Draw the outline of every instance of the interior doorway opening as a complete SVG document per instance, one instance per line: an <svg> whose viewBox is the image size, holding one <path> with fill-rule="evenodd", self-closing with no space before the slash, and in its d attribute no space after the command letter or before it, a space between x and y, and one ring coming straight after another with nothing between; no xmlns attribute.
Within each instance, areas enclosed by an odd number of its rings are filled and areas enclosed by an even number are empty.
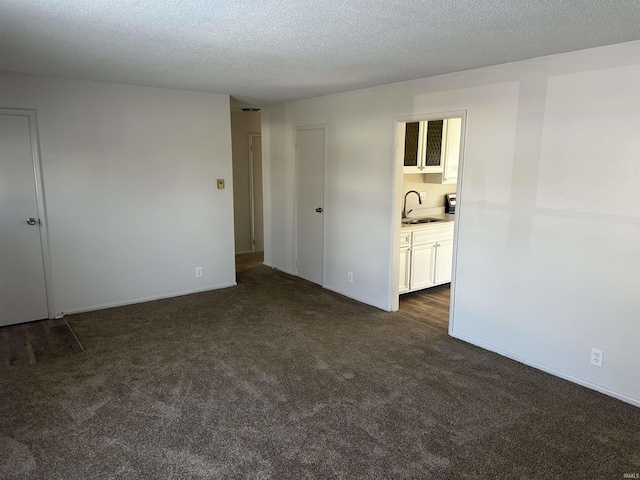
<svg viewBox="0 0 640 480"><path fill-rule="evenodd" d="M264 256L263 197L262 164L261 122L260 111L231 111L231 120L233 172L234 218L234 229L236 264L236 272L262 264Z"/></svg>
<svg viewBox="0 0 640 480"><path fill-rule="evenodd" d="M392 269L392 310L399 310L403 315L445 331L451 331L454 308L455 278L459 216L459 204L462 180L462 166L466 125L466 111L456 111L400 117L395 120L395 131L396 137L394 215Z"/></svg>

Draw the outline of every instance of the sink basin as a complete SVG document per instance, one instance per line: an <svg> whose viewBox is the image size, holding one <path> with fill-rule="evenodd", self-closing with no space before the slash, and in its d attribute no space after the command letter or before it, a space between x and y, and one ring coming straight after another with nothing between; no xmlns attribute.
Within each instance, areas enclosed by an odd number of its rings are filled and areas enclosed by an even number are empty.
<svg viewBox="0 0 640 480"><path fill-rule="evenodd" d="M415 224L421 224L428 223L441 222L445 220L443 219L431 218L417 218L413 219L403 219L402 222L404 224L414 225Z"/></svg>

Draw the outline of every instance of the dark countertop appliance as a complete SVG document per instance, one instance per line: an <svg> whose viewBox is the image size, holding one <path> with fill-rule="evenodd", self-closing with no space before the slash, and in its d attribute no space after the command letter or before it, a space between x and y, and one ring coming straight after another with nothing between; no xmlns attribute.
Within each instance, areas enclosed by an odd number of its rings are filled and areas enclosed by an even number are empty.
<svg viewBox="0 0 640 480"><path fill-rule="evenodd" d="M445 195L445 213L454 214L455 214L456 200L456 193L452 193L454 194L449 194Z"/></svg>

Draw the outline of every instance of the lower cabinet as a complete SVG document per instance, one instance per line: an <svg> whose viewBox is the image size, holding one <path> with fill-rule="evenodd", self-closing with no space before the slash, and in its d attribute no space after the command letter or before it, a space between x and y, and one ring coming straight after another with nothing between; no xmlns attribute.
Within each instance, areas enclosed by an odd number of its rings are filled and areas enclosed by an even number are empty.
<svg viewBox="0 0 640 480"><path fill-rule="evenodd" d="M435 243L422 245L412 246L411 251L411 263L410 286L410 290L416 290L430 287L435 285L434 269L436 257L436 251L437 247Z"/></svg>
<svg viewBox="0 0 640 480"><path fill-rule="evenodd" d="M440 241L436 243L436 252L434 266L434 284L438 285L451 282L452 272L453 248L453 239L450 240Z"/></svg>
<svg viewBox="0 0 640 480"><path fill-rule="evenodd" d="M453 224L444 227L435 228L431 227L415 230L411 234L411 242L409 246L402 246L400 251L399 280L399 293L405 293L451 282L451 278L453 251Z"/></svg>

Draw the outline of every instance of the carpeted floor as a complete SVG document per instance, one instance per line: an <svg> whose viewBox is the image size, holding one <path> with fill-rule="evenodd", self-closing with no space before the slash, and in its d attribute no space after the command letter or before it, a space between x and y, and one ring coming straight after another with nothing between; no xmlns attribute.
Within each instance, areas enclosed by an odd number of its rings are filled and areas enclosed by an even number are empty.
<svg viewBox="0 0 640 480"><path fill-rule="evenodd" d="M239 286L228 289L72 316L68 319L86 351L0 372L0 479L195 479L199 478L304 479L324 478L525 479L617 479L640 470L640 409L455 340L427 325L369 307L263 266L238 273Z"/></svg>
<svg viewBox="0 0 640 480"><path fill-rule="evenodd" d="M264 252L257 252L253 253L238 254L235 257L236 272L239 272L256 267L263 264L264 258Z"/></svg>

